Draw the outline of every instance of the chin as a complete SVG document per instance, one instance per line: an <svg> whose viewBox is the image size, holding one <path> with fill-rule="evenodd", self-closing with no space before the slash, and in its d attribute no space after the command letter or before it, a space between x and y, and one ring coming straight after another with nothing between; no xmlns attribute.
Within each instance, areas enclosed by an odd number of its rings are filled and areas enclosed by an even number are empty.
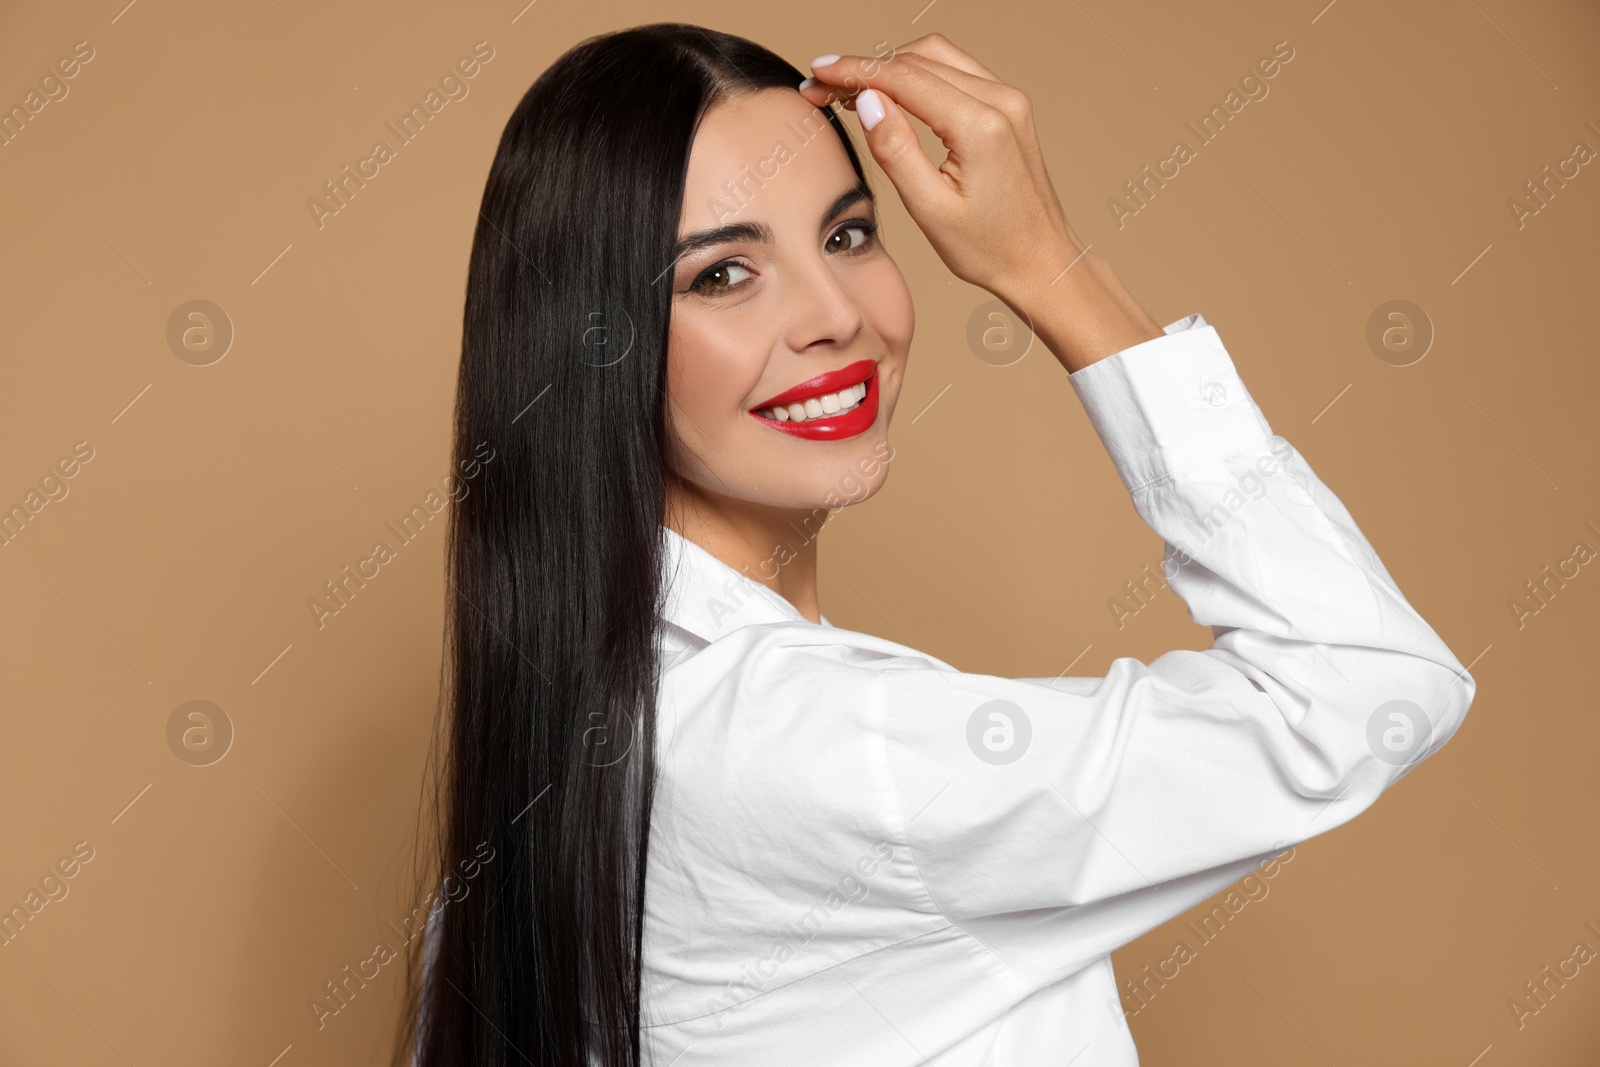
<svg viewBox="0 0 1600 1067"><path fill-rule="evenodd" d="M838 471L835 480L823 490L822 506L831 509L851 506L865 501L877 493L886 482L894 454L893 446L887 437L886 427L868 439L865 434L861 444Z"/></svg>

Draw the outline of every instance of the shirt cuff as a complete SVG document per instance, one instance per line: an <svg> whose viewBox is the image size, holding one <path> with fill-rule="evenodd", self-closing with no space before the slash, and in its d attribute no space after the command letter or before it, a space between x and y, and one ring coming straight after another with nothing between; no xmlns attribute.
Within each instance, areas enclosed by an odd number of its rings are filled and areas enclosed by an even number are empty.
<svg viewBox="0 0 1600 1067"><path fill-rule="evenodd" d="M1131 492L1162 480L1186 468L1224 454L1238 451L1257 452L1266 450L1273 435L1268 422L1248 392L1214 327L1196 312L1164 327L1164 335L1136 344L1069 374L1069 378L1124 484Z"/></svg>

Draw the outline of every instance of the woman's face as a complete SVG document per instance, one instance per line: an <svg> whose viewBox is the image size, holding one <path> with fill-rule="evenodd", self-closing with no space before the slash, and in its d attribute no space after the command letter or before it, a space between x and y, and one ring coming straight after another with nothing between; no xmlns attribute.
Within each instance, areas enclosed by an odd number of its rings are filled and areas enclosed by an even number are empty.
<svg viewBox="0 0 1600 1067"><path fill-rule="evenodd" d="M678 237L690 247L675 263L668 359L668 426L674 448L668 464L689 483L689 492L718 507L747 502L787 509L836 508L859 502L882 487L892 453L887 429L898 398L914 326L914 312L905 280L879 238L875 208L863 195L840 139L818 109L789 89L769 89L730 97L707 111L692 146Z"/></svg>

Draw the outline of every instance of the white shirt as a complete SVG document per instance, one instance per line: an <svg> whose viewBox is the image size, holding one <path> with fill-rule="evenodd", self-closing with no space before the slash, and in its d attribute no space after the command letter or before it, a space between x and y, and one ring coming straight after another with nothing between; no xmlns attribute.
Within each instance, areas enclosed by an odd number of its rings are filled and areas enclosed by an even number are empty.
<svg viewBox="0 0 1600 1067"><path fill-rule="evenodd" d="M1273 435L1213 327L1191 314L1153 338L1068 375L1140 516L1167 544L1163 578L1215 637L1211 649L1114 660L1106 677L1010 678L965 672L898 642L807 620L787 601L664 526L668 555L658 727L658 790L650 831L644 939L644 1049L650 1067L980 1067L1128 1067L1138 1059L1121 1011L1109 953L1226 888L1285 848L1349 821L1451 736L1469 708L1476 682L1404 597L1345 508L1286 440Z"/></svg>

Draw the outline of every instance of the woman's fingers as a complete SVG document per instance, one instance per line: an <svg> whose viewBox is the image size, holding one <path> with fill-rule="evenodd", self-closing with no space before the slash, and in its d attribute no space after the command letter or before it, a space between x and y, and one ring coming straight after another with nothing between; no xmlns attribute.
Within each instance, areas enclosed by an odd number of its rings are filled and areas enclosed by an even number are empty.
<svg viewBox="0 0 1600 1067"><path fill-rule="evenodd" d="M802 92L811 100L817 95L827 96L827 86L843 86L853 98L866 88L883 89L899 104L930 127L947 147L951 147L965 130L1000 117L984 114L997 110L920 64L915 57L896 55L884 61L875 57L845 56L813 70L819 83Z"/></svg>
<svg viewBox="0 0 1600 1067"><path fill-rule="evenodd" d="M1031 122L1031 101L1022 90L998 80L978 75L935 58L899 48L893 58L896 62L908 56L915 56L915 63L930 73L943 79L970 96L1002 111L1015 122Z"/></svg>
<svg viewBox="0 0 1600 1067"><path fill-rule="evenodd" d="M885 91L867 89L858 94L856 111L862 121L869 151L900 194L903 201L919 226L934 225L934 219L958 197L951 185L922 147L915 129L906 114Z"/></svg>
<svg viewBox="0 0 1600 1067"><path fill-rule="evenodd" d="M1011 89L977 60L951 42L941 34L933 33L893 49L888 56L862 57L862 65L869 75L877 63L889 64L899 56L916 55L924 66L943 74L950 81L971 94L993 104L994 100L988 89L995 86ZM856 86L846 96L830 98L853 110L855 96L861 89ZM826 80L812 78L807 80L825 86L812 96L819 103L824 103Z"/></svg>
<svg viewBox="0 0 1600 1067"><path fill-rule="evenodd" d="M958 89L1005 114L1011 121L1020 137L1029 141L1033 140L1033 117L1031 100L1024 91L1008 84L971 73L938 60L918 55L915 62L932 74L945 80ZM906 49L897 50L895 58L899 59L906 54Z"/></svg>
<svg viewBox="0 0 1600 1067"><path fill-rule="evenodd" d="M866 132L869 150L896 187L908 211L953 274L1008 299L1025 297L1039 289L1038 276L1054 277L1069 260L1086 250L1068 225L1045 168L1034 131L1031 103L1024 92L993 77L983 66L936 34L884 56L842 56L814 66L816 81L800 90L808 101L822 106L847 94ZM944 143L947 157L936 165L921 148L911 117L925 123Z"/></svg>
<svg viewBox="0 0 1600 1067"><path fill-rule="evenodd" d="M999 83L998 78L974 58L939 33L932 33L894 49L892 55L910 52L955 68L971 75Z"/></svg>
<svg viewBox="0 0 1600 1067"><path fill-rule="evenodd" d="M851 108L864 87L885 89L913 115L931 127L949 150L956 150L955 125L969 130L985 122L992 127L997 117L984 111L991 108L1008 120L1018 140L1030 147L1030 160L1043 170L1036 147L1031 99L1018 88L915 52L907 46L897 49L885 59L845 56L819 70L816 83L801 93L820 106L833 99L829 84L840 84L852 91L844 103ZM939 36L946 46L940 51L981 71L986 69Z"/></svg>
<svg viewBox="0 0 1600 1067"><path fill-rule="evenodd" d="M1024 91L1008 84L980 76L918 54L917 62L963 91L1002 112L1010 121L1018 140L1029 148L1028 157L1031 166L1037 167L1039 180L1045 181L1042 156L1038 151L1034 123L1032 101ZM896 51L896 57L904 55L907 50L903 48Z"/></svg>
<svg viewBox="0 0 1600 1067"><path fill-rule="evenodd" d="M882 59L848 56L818 67L818 82L801 92L809 99L823 104L831 98L830 83L853 88L848 104L855 105L869 89L888 96L934 130L948 150L948 157L936 167L955 186L984 143L1009 138L1022 145L1025 163L1040 184L1048 184L1034 134L1031 102L1023 91L903 48ZM869 133L869 146L873 145L870 120L875 122L881 109L872 98L871 115L863 115L860 106L854 106ZM952 46L939 50L980 70L985 69ZM903 149L898 131L879 139L898 154ZM926 159L919 146L905 145L905 151ZM922 170L919 162L901 163Z"/></svg>

